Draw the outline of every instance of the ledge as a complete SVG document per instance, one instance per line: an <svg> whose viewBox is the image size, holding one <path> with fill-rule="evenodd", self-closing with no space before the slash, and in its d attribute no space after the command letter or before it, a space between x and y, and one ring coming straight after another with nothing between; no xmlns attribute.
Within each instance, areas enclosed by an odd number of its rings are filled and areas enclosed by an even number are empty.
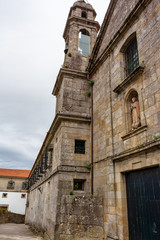
<svg viewBox="0 0 160 240"><path fill-rule="evenodd" d="M124 151L120 153L113 156L112 159L114 161L119 161L123 159L129 157L127 156L136 155L138 153L148 151L152 148L153 150L153 148L158 149L160 149L160 139L156 140L154 140L143 144L139 146L132 148L126 151Z"/></svg>
<svg viewBox="0 0 160 240"><path fill-rule="evenodd" d="M123 141L129 139L131 137L143 132L147 130L147 125L143 125L145 126L142 126L132 131L121 137Z"/></svg>
<svg viewBox="0 0 160 240"><path fill-rule="evenodd" d="M122 92L129 84L130 83L134 81L138 77L144 72L144 66L140 66L138 67L128 76L112 91L118 94Z"/></svg>
<svg viewBox="0 0 160 240"><path fill-rule="evenodd" d="M29 189L29 191L33 191L35 189L39 187L45 182L49 180L53 175L58 174L63 172L76 173L83 173L90 174L90 172L87 168L83 166L79 166L65 165L59 165L58 167L51 172L47 172L47 173L43 175L43 177L35 182Z"/></svg>
<svg viewBox="0 0 160 240"><path fill-rule="evenodd" d="M87 72L76 70L68 68L60 68L59 74L58 74L56 82L53 89L52 93L55 97L57 95L62 83L63 79L63 77L67 75L68 76L76 77L74 76L84 79L86 79L87 75Z"/></svg>

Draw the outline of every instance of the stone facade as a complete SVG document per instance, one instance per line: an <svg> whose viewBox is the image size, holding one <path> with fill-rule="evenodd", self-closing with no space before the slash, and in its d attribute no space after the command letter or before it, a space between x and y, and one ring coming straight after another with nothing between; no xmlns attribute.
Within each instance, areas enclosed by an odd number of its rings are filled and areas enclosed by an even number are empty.
<svg viewBox="0 0 160 240"><path fill-rule="evenodd" d="M0 209L5 209L7 212L7 214L4 214L4 218L7 221L12 221L6 219L13 219L14 214L14 212L16 217L17 215L15 214L19 214L23 215L22 218L23 220L25 213L26 205L28 190L28 178L30 171L31 170L26 170L8 169L4 169L0 168ZM8 211L12 213L13 214L9 214Z"/></svg>
<svg viewBox="0 0 160 240"><path fill-rule="evenodd" d="M160 93L160 77L159 73L160 53L160 34L159 27L160 6L159 1L126 1L112 1L106 17L104 21L109 21L108 26L102 26L100 37L102 36L100 45L95 45L95 50L99 48L98 54L92 56L94 63L89 65L88 69L91 73L95 82L93 89L94 113L94 150L95 172L94 180L95 186L95 193L103 192L104 202L104 226L106 239L129 239L128 225L127 202L125 173L131 171L143 169L159 165L160 161L159 154L159 149L155 146L159 146L160 126L159 118L160 110L160 103L159 99ZM139 59L139 67L130 75L126 77L124 55L124 49L130 39L135 34L137 39ZM140 108L141 122L141 126L133 131L128 124L130 120L127 110L127 100L129 95L133 90L138 93ZM119 21L115 21L118 17Z"/></svg>
<svg viewBox="0 0 160 240"><path fill-rule="evenodd" d="M94 21L95 17L95 12L93 8L82 0L75 3L70 11L64 34L66 46L71 55L65 55L64 66L60 71L53 92L57 99L56 116L44 142L30 175L30 185L29 206L27 210L26 222L46 232L53 239L77 240L84 239L109 239L129 240L128 216L126 182L126 173L144 169L151 169L160 165L159 151L160 143L160 42L160 4L158 0L144 0L140 1L112 0L105 17L95 44L94 40L99 28L98 23ZM97 204L97 210L91 212L88 194L90 194L90 171L84 166L91 161L91 129L93 131L94 177L94 201L103 198L103 208L101 203ZM80 55L78 51L78 33L83 27L90 33L91 57ZM138 63L131 72L127 73L126 57L128 46L133 42L137 45L136 54ZM131 101L134 96L137 100L139 110L135 109L138 113L140 124L133 129L131 110ZM92 98L93 102L87 97L83 89L88 73L94 81ZM75 154L75 139L85 140L85 154ZM83 191L74 190L74 183L76 179L84 181ZM80 16L83 9L88 9L87 19ZM91 221L90 217L99 219L99 223ZM48 165L49 153L52 153L52 159ZM84 212L84 205L86 209L88 218ZM93 109L93 120L90 116ZM75 211L79 209L81 216ZM95 225L98 230L94 233ZM74 196L67 196L72 192ZM93 121L93 129L92 129L91 121ZM42 165L46 165L45 170ZM77 197L76 208L75 201ZM88 235L90 230L92 234Z"/></svg>

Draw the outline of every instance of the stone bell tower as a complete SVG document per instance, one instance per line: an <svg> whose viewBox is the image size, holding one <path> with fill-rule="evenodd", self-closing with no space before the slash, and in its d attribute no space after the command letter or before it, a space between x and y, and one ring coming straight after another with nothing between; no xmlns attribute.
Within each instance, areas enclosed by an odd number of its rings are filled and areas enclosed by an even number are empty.
<svg viewBox="0 0 160 240"><path fill-rule="evenodd" d="M98 31L100 27L99 22L95 21L96 13L93 7L88 3L83 0L78 0L80 1L76 1L70 9L65 28L63 36L65 40L65 56L63 65L59 72L56 83L53 90L53 95L55 95L57 99L56 109L56 113L64 114L68 113L83 116L90 116L90 107L89 100L86 95L86 85L84 89L84 83L87 77L86 69L93 47L95 43Z"/></svg>
<svg viewBox="0 0 160 240"><path fill-rule="evenodd" d="M95 21L96 13L93 7L88 3L87 3L83 0L79 0L74 3L70 10L68 18L66 24L63 36L65 40L65 54L64 67L78 70L85 71L88 63L89 58L96 40L97 33L99 29L99 23Z"/></svg>

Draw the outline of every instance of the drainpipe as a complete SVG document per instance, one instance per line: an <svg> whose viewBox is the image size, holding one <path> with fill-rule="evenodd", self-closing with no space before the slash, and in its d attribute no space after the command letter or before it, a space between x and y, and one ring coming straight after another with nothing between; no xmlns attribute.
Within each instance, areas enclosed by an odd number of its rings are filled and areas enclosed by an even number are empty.
<svg viewBox="0 0 160 240"><path fill-rule="evenodd" d="M94 173L93 158L93 84L91 87L91 192L92 196L94 192Z"/></svg>

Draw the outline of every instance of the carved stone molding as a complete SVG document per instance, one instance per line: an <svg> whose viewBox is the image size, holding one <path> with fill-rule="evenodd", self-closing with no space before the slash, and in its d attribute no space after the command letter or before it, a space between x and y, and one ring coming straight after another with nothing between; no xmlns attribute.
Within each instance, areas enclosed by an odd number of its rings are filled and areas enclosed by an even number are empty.
<svg viewBox="0 0 160 240"><path fill-rule="evenodd" d="M123 141L129 139L129 138L134 136L147 130L147 125L144 125L132 131L121 137Z"/></svg>
<svg viewBox="0 0 160 240"><path fill-rule="evenodd" d="M112 91L118 94L122 92L126 87L140 76L144 71L144 66L138 66L135 70L120 83L120 84Z"/></svg>
<svg viewBox="0 0 160 240"><path fill-rule="evenodd" d="M150 149L160 149L160 139L156 140L155 140L147 142L141 145L130 149L126 151L124 151L120 153L113 156L112 159L114 161L120 161L127 158L140 153L141 152L150 151Z"/></svg>

